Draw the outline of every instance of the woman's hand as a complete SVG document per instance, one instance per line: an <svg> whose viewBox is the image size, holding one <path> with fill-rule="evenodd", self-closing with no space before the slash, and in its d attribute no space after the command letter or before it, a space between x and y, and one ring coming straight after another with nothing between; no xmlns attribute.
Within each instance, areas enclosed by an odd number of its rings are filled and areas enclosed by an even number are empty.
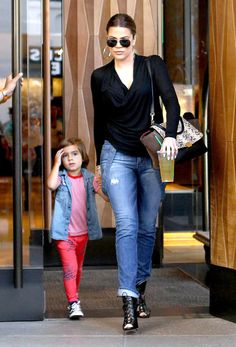
<svg viewBox="0 0 236 347"><path fill-rule="evenodd" d="M171 137L165 137L163 142L162 145L160 152L166 152L167 154L167 158L172 160L176 158L178 153L178 151L177 142L175 138Z"/></svg>
<svg viewBox="0 0 236 347"><path fill-rule="evenodd" d="M95 171L95 175L97 179L97 181L98 181L100 185L102 185L102 181L101 170L100 165L97 165Z"/></svg>
<svg viewBox="0 0 236 347"><path fill-rule="evenodd" d="M101 176L101 169L100 165L97 165L95 170L95 174L97 177Z"/></svg>
<svg viewBox="0 0 236 347"><path fill-rule="evenodd" d="M7 92L7 97L13 96L12 95L15 89L17 82L20 81L20 85L22 86L23 82L23 73L18 73L13 79L11 73L6 79L5 85L3 89Z"/></svg>

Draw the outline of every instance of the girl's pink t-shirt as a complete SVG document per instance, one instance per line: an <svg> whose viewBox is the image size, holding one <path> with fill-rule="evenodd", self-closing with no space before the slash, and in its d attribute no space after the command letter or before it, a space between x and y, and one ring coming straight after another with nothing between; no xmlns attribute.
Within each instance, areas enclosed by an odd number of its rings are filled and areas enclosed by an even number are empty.
<svg viewBox="0 0 236 347"><path fill-rule="evenodd" d="M87 216L87 209L86 205L87 201L86 191L84 185L84 180L82 174L75 176L71 176L68 174L71 184L72 203L71 216L69 224L68 232L70 236L78 236L83 235L88 233ZM96 193L100 189L96 176L94 177L93 186Z"/></svg>

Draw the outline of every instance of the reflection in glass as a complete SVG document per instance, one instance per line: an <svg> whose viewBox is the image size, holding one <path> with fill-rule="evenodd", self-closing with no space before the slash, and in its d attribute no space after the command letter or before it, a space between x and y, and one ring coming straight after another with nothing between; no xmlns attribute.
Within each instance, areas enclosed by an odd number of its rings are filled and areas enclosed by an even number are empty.
<svg viewBox="0 0 236 347"><path fill-rule="evenodd" d="M167 0L163 2L164 12L164 58L166 63L178 97L181 109L181 116L186 112L191 112L203 125L203 85L207 70L207 4L201 3L197 0L189 1L178 0L174 1ZM203 226L202 200L203 184L202 180L203 174L202 158L198 158L188 162L176 165L175 170L175 183L167 186L167 196L164 207L165 211L165 230L170 231L193 231L202 230Z"/></svg>
<svg viewBox="0 0 236 347"><path fill-rule="evenodd" d="M12 108L12 99L10 99L5 103L0 105L0 159L1 163L0 168L0 192L1 196L0 205L0 267L5 267L12 266L13 262L13 221L12 198L12 144L11 137L7 137L6 132L12 133L12 123L11 118ZM0 6L1 19L0 24L0 82L1 88L5 83L5 77L12 71L11 62L11 42L12 38L11 29L11 2L9 1L5 2L1 1Z"/></svg>

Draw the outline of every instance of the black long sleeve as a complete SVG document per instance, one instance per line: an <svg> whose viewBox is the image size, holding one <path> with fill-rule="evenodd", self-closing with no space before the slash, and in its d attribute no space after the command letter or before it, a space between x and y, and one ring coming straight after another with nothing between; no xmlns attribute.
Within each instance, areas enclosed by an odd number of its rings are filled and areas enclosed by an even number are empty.
<svg viewBox="0 0 236 347"><path fill-rule="evenodd" d="M101 93L101 82L100 80L95 78L93 73L91 79L91 87L93 100L94 112L94 139L96 151L97 159L97 166L100 162L100 157L102 146L104 142L105 138L106 120L105 115L103 115L103 106L101 100L102 100Z"/></svg>
<svg viewBox="0 0 236 347"><path fill-rule="evenodd" d="M159 98L156 96L160 96L166 110L167 119L166 136L174 137L175 139L179 120L180 109L177 97L171 80L170 80L166 65L162 59L158 56L151 56L151 67L153 75L155 95L155 100L159 103ZM158 106L155 107L158 108Z"/></svg>
<svg viewBox="0 0 236 347"><path fill-rule="evenodd" d="M134 78L130 90L122 83L114 67L114 61L94 71L91 77L91 88L93 97L94 115L94 135L97 158L97 164L100 164L100 156L102 145L106 139L118 150L127 154L137 156L148 156L145 148L140 141L141 134L149 128L150 124L151 88L150 77L148 73L145 57L141 56L135 55L134 68ZM154 81L156 122L161 123L163 120L162 111L160 105L159 98L160 96L167 112L167 129L166 136L176 137L180 109L174 88L170 80L164 61L158 56L151 56L151 65Z"/></svg>

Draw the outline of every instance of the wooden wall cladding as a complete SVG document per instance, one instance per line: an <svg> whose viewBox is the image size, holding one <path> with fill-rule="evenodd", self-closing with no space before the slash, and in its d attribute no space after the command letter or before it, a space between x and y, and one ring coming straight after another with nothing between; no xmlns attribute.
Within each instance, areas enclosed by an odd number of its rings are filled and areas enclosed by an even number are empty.
<svg viewBox="0 0 236 347"><path fill-rule="evenodd" d="M210 198L211 204L210 208L211 216L211 262L215 265L236 269L236 0L215 0L209 2L210 29L209 70L210 89L209 110L210 141L211 149L210 154L211 158L210 181Z"/></svg>
<svg viewBox="0 0 236 347"><path fill-rule="evenodd" d="M95 160L95 152L93 138L93 111L90 87L90 80L91 72L96 68L108 62L103 55L103 51L106 44L106 36L105 27L107 22L111 15L119 12L123 12L127 13L133 17L137 26L137 37L136 50L138 54L148 55L157 53L160 43L158 40L158 21L160 17L161 0L66 0L63 2L64 24L63 22L64 37L64 103L65 125L65 133L66 137L77 136L84 140L90 159L89 169L94 172ZM110 227L114 225L114 220L109 205L98 199L98 204L102 217L102 225L105 227Z"/></svg>

